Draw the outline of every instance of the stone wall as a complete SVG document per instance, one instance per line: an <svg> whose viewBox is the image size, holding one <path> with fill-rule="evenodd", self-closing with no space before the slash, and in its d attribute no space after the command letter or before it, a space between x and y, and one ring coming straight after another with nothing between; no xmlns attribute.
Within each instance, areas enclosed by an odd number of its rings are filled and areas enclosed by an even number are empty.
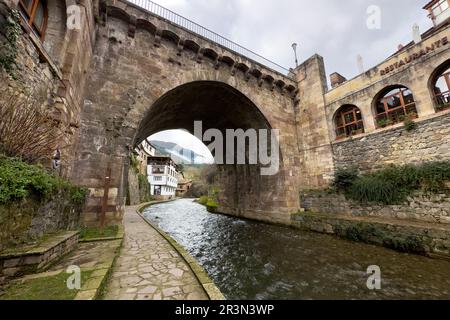
<svg viewBox="0 0 450 320"><path fill-rule="evenodd" d="M450 256L450 229L437 227L430 228L429 225L392 223L381 220L365 219L352 219L344 217L335 217L331 215L300 213L292 216L291 226L299 229L335 235L339 237L353 241L363 242L386 247L399 251L413 253L432 257L448 259Z"/></svg>
<svg viewBox="0 0 450 320"><path fill-rule="evenodd" d="M87 69L91 60L92 44L95 39L94 7L98 0L83 0L79 3L82 12L81 30L66 30L66 7L73 1L49 0L47 3L49 15L45 38L41 39L35 35L25 21L19 20L22 32L16 43L10 43L5 36L5 28L0 28L0 47L15 45L17 49L17 53L12 70L8 71L0 66L0 103L9 103L10 96L14 94L22 94L37 100L50 110L54 119L64 125L64 133L61 137L59 145L62 150L62 172L64 176L70 176L72 170L76 144L77 144L80 124L80 111L83 99L83 93ZM3 24L13 12L18 10L17 1L10 1L0 0L0 23ZM5 52L0 50L0 56Z"/></svg>
<svg viewBox="0 0 450 320"><path fill-rule="evenodd" d="M421 192L417 192L412 196L408 198L408 202L400 205L362 204L351 200L347 200L344 195L335 193L331 191L317 191L303 192L300 197L301 199L301 206L305 211L342 216L385 218L387 223L396 219L441 224L450 224L450 190L446 190L439 194L428 194Z"/></svg>
<svg viewBox="0 0 450 320"><path fill-rule="evenodd" d="M53 233L65 230L77 230L79 227L81 214L83 206L72 201L70 194L64 193L60 193L47 202L43 203L37 199L29 198L22 201L0 206L0 252L3 248L19 245L42 238L46 234Z"/></svg>
<svg viewBox="0 0 450 320"><path fill-rule="evenodd" d="M394 164L400 165L414 163L420 163L434 161L446 161L450 160L450 113L448 112L426 120L418 121L417 125L417 129L408 132L402 125L394 129L388 129L361 137L340 142L333 143L333 153L336 169L356 168L363 173L369 171L380 169L387 165Z"/></svg>

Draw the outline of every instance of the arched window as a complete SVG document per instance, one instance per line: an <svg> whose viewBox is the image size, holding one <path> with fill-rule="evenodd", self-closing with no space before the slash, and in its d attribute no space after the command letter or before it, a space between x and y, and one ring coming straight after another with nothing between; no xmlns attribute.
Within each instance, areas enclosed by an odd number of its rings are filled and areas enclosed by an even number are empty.
<svg viewBox="0 0 450 320"><path fill-rule="evenodd" d="M384 127L396 124L402 122L407 118L412 119L417 118L417 110L412 91L405 87L400 86L387 89L381 92L378 96L375 107L377 126L380 127Z"/></svg>
<svg viewBox="0 0 450 320"><path fill-rule="evenodd" d="M336 134L337 139L341 139L359 134L364 133L364 128L362 116L361 112L359 108L353 105L345 105L340 108L336 114L335 118Z"/></svg>
<svg viewBox="0 0 450 320"><path fill-rule="evenodd" d="M450 109L450 68L449 68L439 76L435 82L433 86L434 92L433 92L435 99L436 105L436 109L438 112L443 110Z"/></svg>
<svg viewBox="0 0 450 320"><path fill-rule="evenodd" d="M34 33L42 39L44 38L46 26L47 26L47 20L48 16L46 2L43 0L19 0L19 4L20 12L23 18L31 28Z"/></svg>

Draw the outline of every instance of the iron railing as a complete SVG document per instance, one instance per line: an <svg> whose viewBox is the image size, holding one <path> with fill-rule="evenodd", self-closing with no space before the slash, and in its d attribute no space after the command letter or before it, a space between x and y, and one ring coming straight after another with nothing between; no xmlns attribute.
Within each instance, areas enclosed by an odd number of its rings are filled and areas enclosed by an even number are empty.
<svg viewBox="0 0 450 320"><path fill-rule="evenodd" d="M176 13L149 0L121 0L125 2L128 2L146 10L147 11L164 19L185 29L211 41L237 54L242 55L251 60L282 74L286 76L290 76L290 70L264 57L259 54L240 45L188 19L183 17Z"/></svg>

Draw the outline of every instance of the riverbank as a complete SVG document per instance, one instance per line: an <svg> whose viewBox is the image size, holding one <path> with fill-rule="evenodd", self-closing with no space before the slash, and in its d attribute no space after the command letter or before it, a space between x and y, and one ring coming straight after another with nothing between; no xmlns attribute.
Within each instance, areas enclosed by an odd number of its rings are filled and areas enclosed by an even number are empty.
<svg viewBox="0 0 450 320"><path fill-rule="evenodd" d="M370 217L359 217L340 215L322 214L310 212L305 212L292 215L291 222L291 226L298 229L333 235L345 239L357 242L361 242L381 246L401 252L411 253L429 257L450 260L450 224L445 224L429 223L405 220Z"/></svg>

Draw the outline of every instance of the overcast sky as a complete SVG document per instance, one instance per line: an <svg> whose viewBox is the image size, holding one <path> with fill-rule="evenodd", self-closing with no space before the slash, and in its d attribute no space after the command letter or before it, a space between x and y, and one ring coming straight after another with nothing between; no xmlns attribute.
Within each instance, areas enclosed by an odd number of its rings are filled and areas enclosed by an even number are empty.
<svg viewBox="0 0 450 320"><path fill-rule="evenodd" d="M304 61L315 53L322 55L325 59L327 74L337 71L350 79L358 73L356 58L359 53L363 57L366 69L375 65L396 51L398 44L405 44L412 40L412 25L417 22L424 33L431 25L426 12L422 8L429 0L269 0L155 0L153 1L220 34L288 68L295 66L291 44L296 41L299 45L299 60ZM368 29L366 23L369 16L366 11L374 4L381 9L381 29Z"/></svg>
<svg viewBox="0 0 450 320"><path fill-rule="evenodd" d="M358 74L357 56L362 55L365 69L371 68L395 52L399 44L406 44L412 40L412 25L417 22L423 32L431 27L431 22L427 17L427 12L421 8L429 1L426 0L278 0L155 0L153 1L176 12L246 47L287 68L294 67L293 51L291 45L294 41L299 44L298 52L300 63L316 53L324 56L327 75L333 72L338 72L350 79ZM374 5L380 8L380 29L369 29L366 24L369 17L368 8Z"/></svg>

